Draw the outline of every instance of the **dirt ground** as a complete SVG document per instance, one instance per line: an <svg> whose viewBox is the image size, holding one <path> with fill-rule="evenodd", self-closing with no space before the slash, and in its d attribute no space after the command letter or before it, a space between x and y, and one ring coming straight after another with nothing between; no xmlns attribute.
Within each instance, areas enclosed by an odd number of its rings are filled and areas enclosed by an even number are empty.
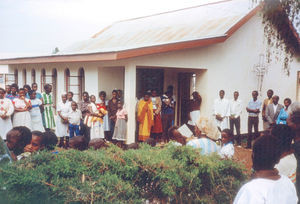
<svg viewBox="0 0 300 204"><path fill-rule="evenodd" d="M247 170L249 170L249 174L250 173L252 166L252 160L251 156L252 154L252 150L250 149L246 149L242 147L235 146L235 153L233 159L236 161L240 162L244 164Z"/></svg>

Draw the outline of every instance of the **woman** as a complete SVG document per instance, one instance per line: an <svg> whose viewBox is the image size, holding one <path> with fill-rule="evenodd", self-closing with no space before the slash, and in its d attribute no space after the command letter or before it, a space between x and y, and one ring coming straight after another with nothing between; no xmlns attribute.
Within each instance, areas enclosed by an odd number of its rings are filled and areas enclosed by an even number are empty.
<svg viewBox="0 0 300 204"><path fill-rule="evenodd" d="M151 130L151 137L153 137L157 142L161 139L161 135L163 131L162 127L161 114L161 108L162 104L161 99L158 95L157 97L157 92L156 90L152 90L151 93L152 95L151 100L153 105L154 123L154 124Z"/></svg>
<svg viewBox="0 0 300 204"><path fill-rule="evenodd" d="M193 100L192 98L188 104L188 108L189 114L188 113L189 120L187 124L188 126L192 131L195 135L194 128L195 130L195 126L200 117L200 107L202 100L202 99L199 93L195 91L195 92L192 93Z"/></svg>
<svg viewBox="0 0 300 204"><path fill-rule="evenodd" d="M91 103L89 104L88 109L90 114L86 117L89 117L89 122L86 124L91 127L90 134L90 139L103 138L104 138L103 118L106 114L107 112L105 108L104 104L96 105L96 97L93 95L91 95L90 98Z"/></svg>
<svg viewBox="0 0 300 204"><path fill-rule="evenodd" d="M40 99L36 98L36 92L32 90L31 89L28 93L28 95L29 95L32 108L31 107L30 113L31 119L32 131L39 131L43 132L45 131L43 126L42 119L41 111L42 107L42 102Z"/></svg>
<svg viewBox="0 0 300 204"><path fill-rule="evenodd" d="M253 168L255 172L252 180L242 186L234 200L233 204L264 204L268 203L273 204L277 203L284 204L296 204L298 201L298 199L295 187L288 177L279 174L278 170L274 168L275 164L279 162L280 156L280 144L277 138L269 135L265 135L258 138L255 142L253 146L252 161L253 159Z"/></svg>
<svg viewBox="0 0 300 204"><path fill-rule="evenodd" d="M128 114L126 110L123 106L123 103L120 101L118 101L118 110L116 114L117 118L116 124L115 127L114 134L112 138L112 139L123 142L126 141L127 122L128 118Z"/></svg>
<svg viewBox="0 0 300 204"><path fill-rule="evenodd" d="M68 114L71 108L71 104L68 100L67 102L67 94L63 93L61 97L62 101L59 103L58 104L57 109L57 113L58 115L56 119L56 127L55 132L56 136L60 138L59 141L59 147L63 147L64 145L64 137L67 137L68 135Z"/></svg>
<svg viewBox="0 0 300 204"><path fill-rule="evenodd" d="M110 137L109 136L110 127L108 114L106 114L103 119L103 126L105 137L106 138ZM102 103L105 107L106 110L108 105L108 100L106 100L106 93L105 91L101 91L99 94L100 102L101 105Z"/></svg>
<svg viewBox="0 0 300 204"><path fill-rule="evenodd" d="M286 98L285 100L284 98L284 105L285 107L281 109L281 110L277 118L276 123L277 124L287 124L286 119L287 121L288 115L288 109L291 104L291 100L290 98Z"/></svg>
<svg viewBox="0 0 300 204"><path fill-rule="evenodd" d="M53 106L53 98L51 93L52 91L52 86L49 84L45 84L44 87L45 92L42 93L43 105L44 109L43 114L43 123L45 130L50 130L54 128L55 128L55 124Z"/></svg>
<svg viewBox="0 0 300 204"><path fill-rule="evenodd" d="M153 107L152 102L150 99L150 93L148 92L146 92L143 98L143 99L140 100L138 104L138 114L137 116L139 124L139 129L138 140L143 142L147 140L150 136L151 127L153 126Z"/></svg>
<svg viewBox="0 0 300 204"><path fill-rule="evenodd" d="M22 87L19 91L19 97L14 99L13 102L15 111L13 119L13 127L22 126L24 126L30 129L31 131L32 127L31 122L31 117L29 111L31 108L31 104L29 99L25 98L25 92L23 88Z"/></svg>
<svg viewBox="0 0 300 204"><path fill-rule="evenodd" d="M275 125L272 129L272 135L278 139L280 143L280 149L281 155L279 163L274 167L279 171L279 173L288 177L294 183L296 183L296 175L297 161L294 155L294 150L292 146L292 141L294 137L294 134L292 130L289 126L281 124L277 125Z"/></svg>
<svg viewBox="0 0 300 204"><path fill-rule="evenodd" d="M11 116L12 115L14 111L14 107L13 104L10 99L5 98L5 90L2 88L0 88L0 131L0 138L1 136L3 140L6 140L6 133L12 129L12 125Z"/></svg>

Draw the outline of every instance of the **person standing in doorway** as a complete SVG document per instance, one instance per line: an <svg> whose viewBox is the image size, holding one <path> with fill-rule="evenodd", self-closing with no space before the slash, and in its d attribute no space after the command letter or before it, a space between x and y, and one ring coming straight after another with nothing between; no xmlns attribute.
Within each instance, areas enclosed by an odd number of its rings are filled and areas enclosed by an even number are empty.
<svg viewBox="0 0 300 204"><path fill-rule="evenodd" d="M150 92L146 92L144 95L143 99L140 100L138 104L138 112L137 117L139 124L139 129L138 140L143 142L147 140L150 136L151 128L152 127L154 122L153 117L153 107L152 102L150 98L151 94Z"/></svg>
<svg viewBox="0 0 300 204"><path fill-rule="evenodd" d="M110 129L109 117L107 113L103 118L103 125L105 138L108 140L109 139ZM107 111L108 106L108 102L110 101L106 100L106 92L104 91L102 91L100 92L99 93L100 102L101 106L104 106Z"/></svg>
<svg viewBox="0 0 300 204"><path fill-rule="evenodd" d="M195 126L200 118L200 108L202 101L200 94L196 91L192 93L192 99L189 101L187 111L188 109L188 113L189 121L187 122L187 126L190 128L194 135L195 135Z"/></svg>
<svg viewBox="0 0 300 204"><path fill-rule="evenodd" d="M269 128L269 124L267 120L266 113L266 109L268 105L273 103L272 98L272 97L274 93L272 89L269 89L267 92L267 97L263 102L262 113L263 125L263 129L266 130Z"/></svg>
<svg viewBox="0 0 300 204"><path fill-rule="evenodd" d="M257 91L253 91L252 94L253 99L249 102L247 107L246 108L247 112L249 113L248 118L248 133L247 148L249 148L249 150L252 146L251 141L252 143L252 139L257 139L259 133L258 132L259 118L258 118L260 111L261 106L261 102L257 99L258 95L258 93ZM253 138L252 133L252 127L254 127L254 138Z"/></svg>
<svg viewBox="0 0 300 204"><path fill-rule="evenodd" d="M117 104L118 98L118 94L117 90L113 90L112 93L112 98L109 100L108 105L108 115L110 122L110 132L111 130L110 139L109 137L110 141L112 137L113 136L115 124L117 119L116 115L118 108L118 102Z"/></svg>
<svg viewBox="0 0 300 204"><path fill-rule="evenodd" d="M214 100L214 109L213 114L215 118L216 123L220 131L221 131L224 129L228 129L229 127L229 119L228 121L230 114L230 106L229 102L225 97L224 99L225 93L225 91L224 90L220 90L219 93L219 98Z"/></svg>
<svg viewBox="0 0 300 204"><path fill-rule="evenodd" d="M234 92L234 97L230 102L230 126L231 134L234 135L234 126L236 130L236 138L235 140L236 144L240 146L241 144L240 127L240 116L242 112L242 102L239 98L238 100L239 94L239 92L237 91Z"/></svg>
<svg viewBox="0 0 300 204"><path fill-rule="evenodd" d="M151 137L157 141L155 142L159 142L160 139L163 131L162 127L161 114L161 110L162 104L161 99L158 95L157 97L157 90L153 89L151 92L151 100L153 105L154 123L154 124L151 130Z"/></svg>
<svg viewBox="0 0 300 204"><path fill-rule="evenodd" d="M268 127L270 128L274 126L276 123L276 121L280 112L283 107L281 104L278 104L279 98L279 97L275 95L275 96L272 97L272 101L273 103L268 105L266 109L266 111L265 115L268 123Z"/></svg>
<svg viewBox="0 0 300 204"><path fill-rule="evenodd" d="M44 87L44 91L46 91L42 93L43 103L43 115L42 113L43 119L43 124L46 131L49 130L54 129L55 127L54 115L53 106L53 98L51 93L52 91L52 86L49 84L45 84Z"/></svg>
<svg viewBox="0 0 300 204"><path fill-rule="evenodd" d="M162 105L162 109L161 113L162 117L163 133L163 139L165 143L169 142L168 131L169 128L174 124L173 119L174 121L175 109L175 102L172 96L172 92L168 91L161 97Z"/></svg>

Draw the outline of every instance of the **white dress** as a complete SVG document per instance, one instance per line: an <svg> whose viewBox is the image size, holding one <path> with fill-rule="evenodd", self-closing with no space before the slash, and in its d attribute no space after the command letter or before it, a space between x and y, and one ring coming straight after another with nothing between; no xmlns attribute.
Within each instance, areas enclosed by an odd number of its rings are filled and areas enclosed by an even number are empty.
<svg viewBox="0 0 300 204"><path fill-rule="evenodd" d="M13 127L22 126L24 126L32 130L31 121L31 117L29 111L26 111L22 112L15 112L13 118ZM26 106L25 102L22 100L18 98L15 98L13 101L16 108L25 108ZM30 100L26 98L24 99L28 102L30 102Z"/></svg>
<svg viewBox="0 0 300 204"><path fill-rule="evenodd" d="M31 120L32 131L39 131L44 132L45 130L43 126L42 119L42 115L40 109L40 105L42 105L42 101L41 100L36 98L37 99L33 99L29 100L31 101L32 109L28 112L30 112Z"/></svg>
<svg viewBox="0 0 300 204"><path fill-rule="evenodd" d="M218 153L221 158L227 158L231 159L233 157L234 153L234 144L233 146L232 142L230 142L228 143L223 145L219 152L220 153Z"/></svg>
<svg viewBox="0 0 300 204"><path fill-rule="evenodd" d="M58 115L57 115L56 119L56 123L55 134L58 136L56 137L61 137L68 136L68 123L64 124L62 121L61 117ZM63 117L68 117L68 114L71 109L71 102L67 101L66 103L60 102L57 106L57 112L61 111L60 112Z"/></svg>
<svg viewBox="0 0 300 204"><path fill-rule="evenodd" d="M96 121L91 124L90 134L90 138L91 140L93 139L100 138L104 138L104 125L99 122L100 121ZM93 114L94 113L98 113L98 111L96 105L94 103L90 103L89 105L92 109Z"/></svg>
<svg viewBox="0 0 300 204"><path fill-rule="evenodd" d="M262 178L257 178L250 181L242 186L235 198L233 204L297 204L298 200L296 190L294 185L289 178L280 174L281 178L277 180L266 179Z"/></svg>
<svg viewBox="0 0 300 204"><path fill-rule="evenodd" d="M6 141L6 136L7 132L11 130L12 128L12 124L11 117L10 117L13 113L14 112L14 108L12 103L10 99L4 98L5 99L0 99L0 116L4 114L6 111L6 115L8 116L10 116L5 119L3 119L0 117L0 135L4 141L5 139Z"/></svg>
<svg viewBox="0 0 300 204"><path fill-rule="evenodd" d="M279 163L275 165L275 167L279 172L279 173L288 177L294 183L296 183L296 177L297 161L294 155L295 154L290 154L280 159Z"/></svg>
<svg viewBox="0 0 300 204"><path fill-rule="evenodd" d="M110 121L107 113L103 118L103 127L104 131L110 131L110 123L109 125ZM108 104L108 100L105 101L105 105L107 108ZM101 103L102 103L101 99L100 102Z"/></svg>
<svg viewBox="0 0 300 204"><path fill-rule="evenodd" d="M215 119L217 126L222 130L227 129L229 128L229 124L230 108L230 104L228 100L224 98L222 99L219 98L214 101L214 107L213 114L214 116L219 115L225 118L221 121Z"/></svg>

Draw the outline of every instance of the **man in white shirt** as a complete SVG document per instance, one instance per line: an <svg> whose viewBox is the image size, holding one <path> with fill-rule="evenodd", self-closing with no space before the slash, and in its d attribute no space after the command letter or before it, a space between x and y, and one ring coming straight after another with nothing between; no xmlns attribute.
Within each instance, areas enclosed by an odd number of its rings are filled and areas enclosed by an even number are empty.
<svg viewBox="0 0 300 204"><path fill-rule="evenodd" d="M237 145L241 145L240 130L240 116L242 112L242 103L240 99L238 99L239 95L239 92L237 91L234 92L234 97L230 102L230 129L233 136L234 134L234 127L235 125L236 133L236 143Z"/></svg>
<svg viewBox="0 0 300 204"><path fill-rule="evenodd" d="M230 109L230 105L228 100L224 98L225 94L225 92L224 90L220 90L219 93L219 98L214 100L214 108L213 113L217 125L220 130L227 129L229 128L229 123Z"/></svg>

